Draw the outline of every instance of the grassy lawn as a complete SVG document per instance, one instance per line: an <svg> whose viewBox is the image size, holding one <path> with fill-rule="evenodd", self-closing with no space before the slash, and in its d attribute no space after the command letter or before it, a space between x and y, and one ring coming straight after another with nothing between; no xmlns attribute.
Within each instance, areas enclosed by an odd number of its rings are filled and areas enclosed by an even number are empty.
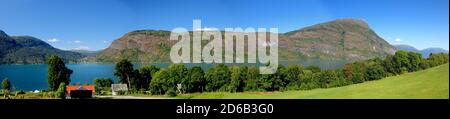
<svg viewBox="0 0 450 119"><path fill-rule="evenodd" d="M268 92L255 92L233 93L214 92L210 93L204 93L184 94L177 97L179 98L190 98L194 99L198 98L205 99L213 98L240 99L245 98L256 99L303 99L345 99L349 98L356 99L406 99L449 99L449 64L445 64L440 66L416 72L404 74L403 75L388 77L380 80L372 81L341 87L325 89L317 89L305 91Z"/></svg>

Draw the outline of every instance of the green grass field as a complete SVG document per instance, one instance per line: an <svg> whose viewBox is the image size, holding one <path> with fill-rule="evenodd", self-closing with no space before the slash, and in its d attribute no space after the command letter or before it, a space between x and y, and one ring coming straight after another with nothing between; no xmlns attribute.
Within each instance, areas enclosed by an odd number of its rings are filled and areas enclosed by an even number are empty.
<svg viewBox="0 0 450 119"><path fill-rule="evenodd" d="M201 98L201 99L208 98L243 99L320 99L345 99L349 98L354 99L449 99L449 64L445 64L440 66L416 72L395 76L385 78L380 80L372 81L341 87L325 89L317 89L305 91L268 92L255 92L233 93L214 92L212 93L202 93L186 94L178 96L178 98L190 98L194 99Z"/></svg>

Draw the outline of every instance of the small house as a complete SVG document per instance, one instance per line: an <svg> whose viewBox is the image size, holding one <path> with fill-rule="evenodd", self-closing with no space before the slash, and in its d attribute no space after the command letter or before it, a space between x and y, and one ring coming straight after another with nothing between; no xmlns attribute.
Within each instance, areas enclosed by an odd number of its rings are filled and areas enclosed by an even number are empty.
<svg viewBox="0 0 450 119"><path fill-rule="evenodd" d="M95 92L95 90L94 85L69 85L67 86L66 87L66 96L70 98L92 98L94 96Z"/></svg>
<svg viewBox="0 0 450 119"><path fill-rule="evenodd" d="M128 89L127 84L112 84L111 88L112 92L112 95L118 95L119 90L120 91L124 91L124 92L128 91Z"/></svg>

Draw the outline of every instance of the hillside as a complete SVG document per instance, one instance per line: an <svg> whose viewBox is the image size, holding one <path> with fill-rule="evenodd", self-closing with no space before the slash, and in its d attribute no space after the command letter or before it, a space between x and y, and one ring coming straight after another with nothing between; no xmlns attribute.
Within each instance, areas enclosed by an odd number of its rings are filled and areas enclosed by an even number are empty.
<svg viewBox="0 0 450 119"><path fill-rule="evenodd" d="M68 62L77 62L81 58L85 56L81 54L74 52L60 50L53 47L47 43L39 39L29 36L8 36L7 34L0 30L0 58L0 64L32 64L45 63L45 60L51 55L57 55L61 57Z"/></svg>
<svg viewBox="0 0 450 119"><path fill-rule="evenodd" d="M409 45L402 44L400 45L392 45L398 50L403 50L413 52L420 53L420 49L419 51L418 49L414 47Z"/></svg>
<svg viewBox="0 0 450 119"><path fill-rule="evenodd" d="M328 60L338 60L353 61L373 58L374 57L382 57L395 52L395 48L377 35L374 31L369 28L368 24L361 20L347 19L341 19L332 21L308 27L298 30L279 35L279 61L295 61L311 59ZM177 41L168 41L170 33L169 31L154 30L141 30L128 33L113 42L110 46L94 57L86 58L87 61L106 62L114 62L121 58L126 58L131 60L134 62L170 62L169 56L170 48Z"/></svg>
<svg viewBox="0 0 450 119"><path fill-rule="evenodd" d="M120 59L125 58L134 62L168 62L170 61L169 57L170 47L176 43L176 41L168 41L170 33L169 31L155 30L137 30L139 31L134 31L126 34L122 37L112 42L112 44L107 48L101 51L95 56L84 59L84 60L98 62L115 62Z"/></svg>
<svg viewBox="0 0 450 119"><path fill-rule="evenodd" d="M404 50L418 53L422 54L423 57L426 58L432 53L447 53L450 51L440 48L428 48L421 50L419 50L412 46L408 45L394 45L394 48L395 46L397 50Z"/></svg>
<svg viewBox="0 0 450 119"><path fill-rule="evenodd" d="M245 98L262 99L266 98L270 99L274 98L293 99L303 98L314 99L318 98L333 99L345 99L349 98L358 99L371 99L375 98L382 99L388 98L393 99L449 99L449 64L445 64L440 66L416 72L405 74L398 76L389 77L379 80L367 82L341 87L325 89L317 89L306 91L288 91L284 92L262 93L253 93L249 92L241 93L217 93L187 94L178 97L183 98L229 98L238 99Z"/></svg>
<svg viewBox="0 0 450 119"><path fill-rule="evenodd" d="M288 54L292 54L294 53L304 57L310 58L331 59L342 59L350 61L368 59L376 57L383 57L389 54L393 54L395 52L395 48L379 36L371 29L367 23L361 20L353 19L340 19L336 20L311 26L284 34L280 39L279 45L284 48L280 51L284 51ZM282 58L287 56L281 54Z"/></svg>
<svg viewBox="0 0 450 119"><path fill-rule="evenodd" d="M85 56L89 57L90 56L94 56L98 54L98 52L99 54L101 50L97 51L83 50L70 50L68 51L79 53Z"/></svg>
<svg viewBox="0 0 450 119"><path fill-rule="evenodd" d="M428 54L435 53L447 53L450 51L440 48L427 48L420 51L420 52L424 57L428 57L430 55Z"/></svg>

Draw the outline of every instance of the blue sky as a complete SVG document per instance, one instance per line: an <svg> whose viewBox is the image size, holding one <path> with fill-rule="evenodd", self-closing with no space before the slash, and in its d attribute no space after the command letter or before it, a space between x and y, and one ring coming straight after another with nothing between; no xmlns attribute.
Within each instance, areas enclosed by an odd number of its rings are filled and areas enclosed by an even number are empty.
<svg viewBox="0 0 450 119"><path fill-rule="evenodd" d="M0 0L0 29L11 35L30 35L44 40L57 48L66 49L80 49L97 50L105 48L114 40L131 31L142 29L152 29L171 30L177 27L192 29L192 19L202 19L202 26L222 29L228 27L261 27L265 28L276 27L282 32L286 32L323 22L341 18L355 18L365 20L376 33L392 44L407 44L421 49L431 47L440 47L449 50L449 12L448 0L269 0L186 0L182 1L177 0L63 0Z"/></svg>

